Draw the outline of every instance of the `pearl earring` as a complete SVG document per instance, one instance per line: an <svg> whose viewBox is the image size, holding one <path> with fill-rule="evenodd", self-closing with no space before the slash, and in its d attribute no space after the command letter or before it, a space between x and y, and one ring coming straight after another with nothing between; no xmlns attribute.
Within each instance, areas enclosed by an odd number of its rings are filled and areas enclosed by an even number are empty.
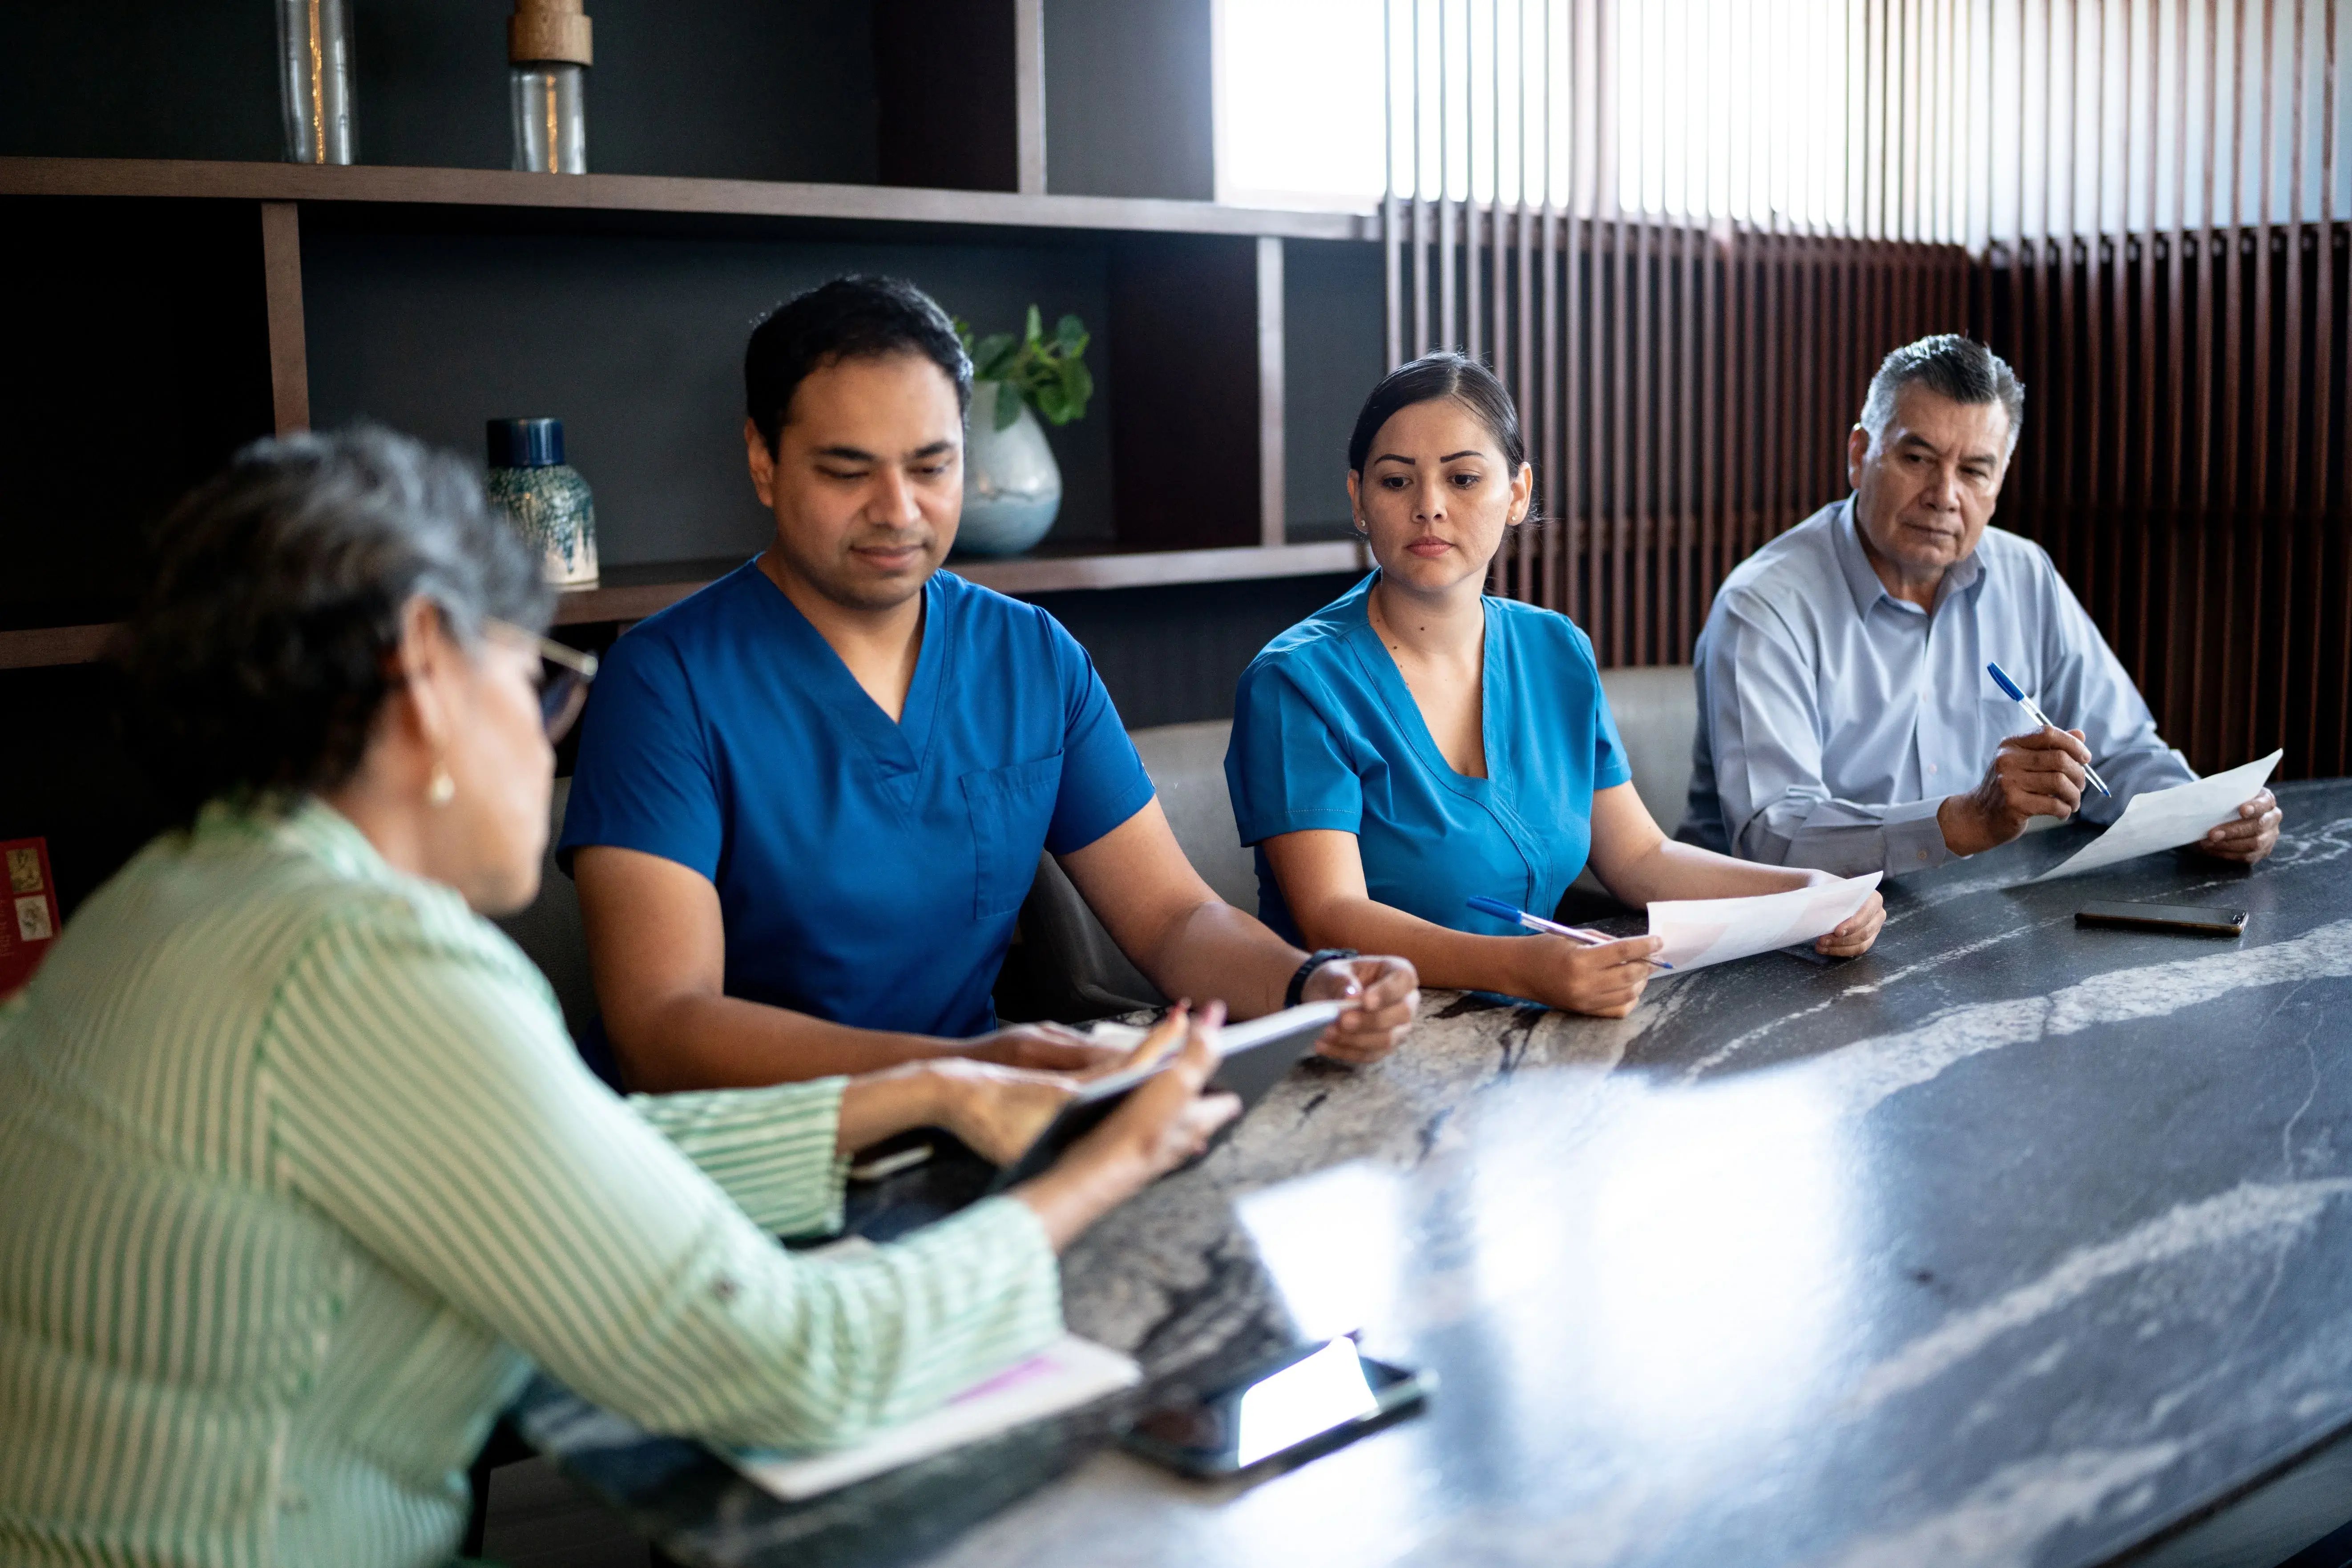
<svg viewBox="0 0 2352 1568"><path fill-rule="evenodd" d="M444 762L436 761L433 773L429 780L425 798L430 805L436 807L444 807L453 800L457 792L454 779Z"/></svg>

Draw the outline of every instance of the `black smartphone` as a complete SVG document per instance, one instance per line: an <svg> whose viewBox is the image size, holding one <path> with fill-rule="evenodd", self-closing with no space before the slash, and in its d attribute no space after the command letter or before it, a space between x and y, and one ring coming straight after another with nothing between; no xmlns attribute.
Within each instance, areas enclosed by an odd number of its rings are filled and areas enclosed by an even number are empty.
<svg viewBox="0 0 2352 1568"><path fill-rule="evenodd" d="M2077 927L2109 927L2231 937L2242 936L2248 916L2247 911L2215 908L2132 903L2095 903L2078 910L2075 918Z"/></svg>
<svg viewBox="0 0 2352 1568"><path fill-rule="evenodd" d="M1187 1475L1203 1478L1225 1477L1262 1465L1298 1462L1335 1448L1420 1410L1436 1383L1433 1374L1414 1372L1362 1355L1353 1339L1344 1337L1297 1349L1257 1365L1197 1401L1149 1411L1119 1434L1123 1444L1139 1455Z"/></svg>

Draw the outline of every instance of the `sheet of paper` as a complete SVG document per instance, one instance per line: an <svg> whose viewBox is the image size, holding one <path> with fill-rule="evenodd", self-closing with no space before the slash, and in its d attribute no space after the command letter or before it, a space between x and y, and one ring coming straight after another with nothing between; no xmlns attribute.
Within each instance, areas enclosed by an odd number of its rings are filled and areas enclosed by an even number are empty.
<svg viewBox="0 0 2352 1568"><path fill-rule="evenodd" d="M1649 934L1665 939L1660 956L1673 963L1678 973L1731 961L1810 941L1823 935L1856 912L1882 879L1878 872L1824 885L1757 897L1653 902L1649 907Z"/></svg>
<svg viewBox="0 0 2352 1568"><path fill-rule="evenodd" d="M1089 1025L1085 1031L1094 1042L1129 1050L1140 1044L1150 1032L1146 1027L1101 1019Z"/></svg>
<svg viewBox="0 0 2352 1568"><path fill-rule="evenodd" d="M2068 859L2030 880L2042 881L2093 871L2136 857L2197 842L2208 830L2235 816L2238 807L2263 787L2284 754L2276 750L2268 756L2224 773L2168 789L2133 796L2117 820L2101 836Z"/></svg>
<svg viewBox="0 0 2352 1568"><path fill-rule="evenodd" d="M737 1468L765 1489L788 1500L803 1500L975 1441L1022 1424L1069 1410L1140 1382L1140 1369L1132 1359L1074 1334L1067 1334L1040 1353L960 1394L942 1407L842 1449L814 1454L737 1449L727 1456Z"/></svg>

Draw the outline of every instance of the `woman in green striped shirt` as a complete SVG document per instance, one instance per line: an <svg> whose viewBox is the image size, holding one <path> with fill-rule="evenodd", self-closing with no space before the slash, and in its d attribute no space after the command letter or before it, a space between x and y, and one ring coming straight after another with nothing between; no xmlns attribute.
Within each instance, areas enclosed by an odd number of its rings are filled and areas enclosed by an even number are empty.
<svg viewBox="0 0 2352 1568"><path fill-rule="evenodd" d="M1060 1332L1056 1251L1096 1217L1198 1149L1234 1102L1199 1095L1211 1063L1208 1032L1046 1176L865 1258L799 1261L769 1238L837 1226L845 1152L911 1125L941 1125L999 1158L1020 1149L1071 1090L1067 1079L961 1060L772 1089L616 1099L580 1065L543 978L485 918L530 900L543 853L554 734L577 707L567 679L537 690L549 597L529 552L488 514L470 474L403 437L369 431L260 443L180 509L128 660L186 826L152 842L78 912L30 987L0 1007L0 1557L15 1563L427 1564L449 1556L466 1515L466 1466L533 1364L646 1426L730 1443L824 1447L921 1411Z"/></svg>

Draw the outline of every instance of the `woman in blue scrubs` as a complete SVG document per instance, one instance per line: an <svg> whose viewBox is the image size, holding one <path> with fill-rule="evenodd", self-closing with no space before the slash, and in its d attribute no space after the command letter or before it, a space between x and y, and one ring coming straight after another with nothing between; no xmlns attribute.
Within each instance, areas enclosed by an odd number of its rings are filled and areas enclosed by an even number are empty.
<svg viewBox="0 0 2352 1568"><path fill-rule="evenodd" d="M1423 984L1506 993L1581 1013L1622 1017L1639 999L1660 941L1644 936L1589 947L1559 936L1529 934L1466 907L1479 894L1548 916L1586 863L1623 903L1774 893L1832 879L1826 873L1751 864L1667 839L1636 795L1586 635L1560 615L1482 593L1503 535L1530 515L1533 479L1509 395L1485 366L1444 352L1403 365L1374 388L1350 436L1349 488L1357 530L1366 537L1379 568L1354 590L1269 643L1241 678L1226 771L1243 842L1257 846L1263 921L1297 943L1399 953L1417 966ZM1866 952L1885 919L1875 892L1858 913L1816 944L1832 957Z"/></svg>

